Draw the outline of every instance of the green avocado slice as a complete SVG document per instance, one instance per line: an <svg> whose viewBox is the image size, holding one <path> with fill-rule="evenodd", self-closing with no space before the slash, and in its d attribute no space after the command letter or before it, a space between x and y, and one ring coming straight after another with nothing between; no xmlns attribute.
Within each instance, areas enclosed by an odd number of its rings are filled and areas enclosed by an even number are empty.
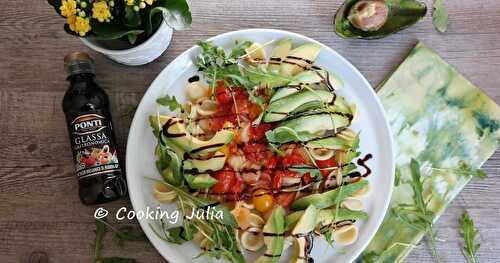
<svg viewBox="0 0 500 263"><path fill-rule="evenodd" d="M314 204L317 208L322 209L330 207L350 196L355 192L362 188L368 184L368 180L362 180L357 182L346 185L323 193L319 193L306 196L296 200L291 204L291 209L295 211L306 209L309 205Z"/></svg>
<svg viewBox="0 0 500 263"><path fill-rule="evenodd" d="M366 220L368 217L367 213L363 211L355 211L345 208L339 208L338 210L334 209L324 209L320 210L318 215L316 219L317 223L323 225L328 225L332 223L341 221L346 220ZM286 216L286 229L291 230L297 223L304 213L304 209L300 211L296 211Z"/></svg>
<svg viewBox="0 0 500 263"><path fill-rule="evenodd" d="M318 44L312 43L307 43L309 44L304 44L290 51L286 57L281 65L280 71L282 75L288 76L292 76L303 71L307 68L311 66L314 61L319 54L322 47Z"/></svg>
<svg viewBox="0 0 500 263"><path fill-rule="evenodd" d="M298 112L302 112L307 110L317 108L322 106L333 101L335 95L331 92L326 90L304 90L299 92L280 99L273 102L269 105L263 118L263 122L274 122L282 120L293 114Z"/></svg>
<svg viewBox="0 0 500 263"><path fill-rule="evenodd" d="M320 113L318 114L308 115L295 118L281 122L276 129L266 132L266 137L270 143L278 144L282 144L295 141L296 142L304 142L323 137L326 135L327 131L331 131L348 126L350 123L350 118L343 114Z"/></svg>
<svg viewBox="0 0 500 263"><path fill-rule="evenodd" d="M273 50L270 57L268 68L268 70L272 71L279 72L281 63L282 60L286 58L287 54L291 51L292 47L292 41L289 39L283 39L279 41L277 45Z"/></svg>
<svg viewBox="0 0 500 263"><path fill-rule="evenodd" d="M226 156L221 152L217 151L212 158L206 159L205 160L199 159L187 159L183 161L183 167L185 171L189 173L189 171L196 170L195 172L200 173L202 173L212 171L216 171L222 169L226 160Z"/></svg>
<svg viewBox="0 0 500 263"><path fill-rule="evenodd" d="M186 130L185 124L181 118L162 115L160 121L162 125L161 136L164 137L167 142L177 146L184 151L192 155L202 155L219 150L223 146L231 142L234 136L234 132L227 130L218 131L210 140L203 141L193 136L189 133Z"/></svg>
<svg viewBox="0 0 500 263"><path fill-rule="evenodd" d="M309 205L303 213L293 229L291 233L295 240L293 249L294 249L292 256L291 263L306 263L309 256L310 250L312 246L312 237L311 233L317 225L317 218L320 211L313 205Z"/></svg>
<svg viewBox="0 0 500 263"><path fill-rule="evenodd" d="M188 184L190 188L195 189L203 189L208 188L212 186L217 183L217 179L216 179L212 177L208 174L200 174L196 175L186 174L185 177Z"/></svg>
<svg viewBox="0 0 500 263"><path fill-rule="evenodd" d="M275 208L270 217L264 226L263 230L264 236L264 242L266 246L266 250L264 255L260 256L254 263L277 263L283 251L284 243L285 221L285 210L281 207Z"/></svg>

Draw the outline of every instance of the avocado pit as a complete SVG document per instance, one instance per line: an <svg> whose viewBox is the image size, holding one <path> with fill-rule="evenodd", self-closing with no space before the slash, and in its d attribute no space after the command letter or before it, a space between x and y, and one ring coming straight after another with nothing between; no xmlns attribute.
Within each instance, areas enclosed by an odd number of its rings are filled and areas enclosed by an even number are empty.
<svg viewBox="0 0 500 263"><path fill-rule="evenodd" d="M387 22L389 13L389 9L387 4L382 0L361 0L352 6L349 12L348 19L353 26L358 29L365 31L375 31L379 29Z"/></svg>

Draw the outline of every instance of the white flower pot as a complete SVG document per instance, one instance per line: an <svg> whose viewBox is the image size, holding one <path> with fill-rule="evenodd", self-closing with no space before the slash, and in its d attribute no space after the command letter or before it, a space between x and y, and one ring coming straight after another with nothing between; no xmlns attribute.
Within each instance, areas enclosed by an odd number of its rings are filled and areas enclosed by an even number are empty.
<svg viewBox="0 0 500 263"><path fill-rule="evenodd" d="M94 39L90 38L81 38L81 40L86 46L95 51L103 54L113 60L124 65L134 66L143 65L153 61L161 55L168 47L171 41L173 30L163 21L160 26L154 34L142 44L128 49L108 49Z"/></svg>

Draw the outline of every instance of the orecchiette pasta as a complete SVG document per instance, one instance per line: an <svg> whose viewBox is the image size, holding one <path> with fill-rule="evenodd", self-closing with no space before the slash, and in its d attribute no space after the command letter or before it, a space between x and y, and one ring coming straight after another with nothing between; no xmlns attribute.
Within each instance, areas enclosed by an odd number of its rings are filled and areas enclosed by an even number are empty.
<svg viewBox="0 0 500 263"><path fill-rule="evenodd" d="M198 104L196 106L197 114L201 116L207 116L215 113L217 108L217 103L214 101L207 98L202 98L197 101Z"/></svg>
<svg viewBox="0 0 500 263"><path fill-rule="evenodd" d="M310 152L312 157L316 160L318 160L322 161L330 159L335 154L334 150L325 148L315 148L317 149L312 149Z"/></svg>
<svg viewBox="0 0 500 263"><path fill-rule="evenodd" d="M153 189L153 194L154 196L159 202L164 203L172 202L177 196L175 192L171 190L164 184L160 182L158 182L154 184Z"/></svg>
<svg viewBox="0 0 500 263"><path fill-rule="evenodd" d="M342 245L348 245L352 244L357 240L358 234L358 229L355 225L349 224L351 225L346 225L341 227L338 229L334 230L333 236L333 240L338 243Z"/></svg>
<svg viewBox="0 0 500 263"><path fill-rule="evenodd" d="M262 229L254 227L252 227L242 232L240 239L242 247L248 250L252 251L256 251L263 247L264 245L264 237L262 233Z"/></svg>
<svg viewBox="0 0 500 263"><path fill-rule="evenodd" d="M351 197L347 197L341 203L341 207L349 209L355 211L359 211L363 210L363 203L359 199Z"/></svg>
<svg viewBox="0 0 500 263"><path fill-rule="evenodd" d="M194 102L201 98L210 96L210 91L209 86L199 81L198 81L187 84L186 93L187 97L190 101Z"/></svg>

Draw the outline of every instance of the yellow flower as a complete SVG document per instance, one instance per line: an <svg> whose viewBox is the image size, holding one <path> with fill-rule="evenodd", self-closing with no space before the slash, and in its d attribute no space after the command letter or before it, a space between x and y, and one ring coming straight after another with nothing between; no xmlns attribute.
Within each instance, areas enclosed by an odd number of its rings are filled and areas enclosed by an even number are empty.
<svg viewBox="0 0 500 263"><path fill-rule="evenodd" d="M111 15L111 13L107 4L107 2L103 1L99 2L94 2L92 10L93 15L92 16L92 17L97 19L99 22L103 22L107 20Z"/></svg>
<svg viewBox="0 0 500 263"><path fill-rule="evenodd" d="M82 37L86 35L86 33L90 31L91 29L90 23L88 18L78 17L80 16L76 17L75 26L75 32L77 32Z"/></svg>
<svg viewBox="0 0 500 263"><path fill-rule="evenodd" d="M133 0L127 0L127 5L131 6L135 4L135 1Z"/></svg>
<svg viewBox="0 0 500 263"><path fill-rule="evenodd" d="M145 1L148 5L152 5L154 1L155 0L145 0Z"/></svg>
<svg viewBox="0 0 500 263"><path fill-rule="evenodd" d="M63 0L61 5L60 7L61 15L65 17L69 17L75 15L76 13L77 4L75 0Z"/></svg>
<svg viewBox="0 0 500 263"><path fill-rule="evenodd" d="M76 16L74 15L70 16L68 16L67 19L67 23L69 26L70 30L76 32Z"/></svg>

